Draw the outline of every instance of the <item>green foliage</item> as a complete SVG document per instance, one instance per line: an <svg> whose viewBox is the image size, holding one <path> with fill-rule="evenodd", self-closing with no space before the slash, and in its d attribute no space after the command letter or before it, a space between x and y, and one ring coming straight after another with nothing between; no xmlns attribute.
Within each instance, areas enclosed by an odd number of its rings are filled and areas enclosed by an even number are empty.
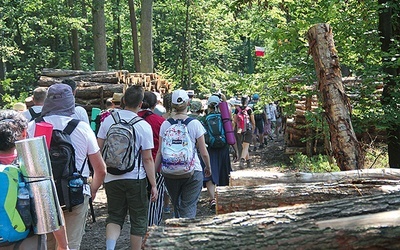
<svg viewBox="0 0 400 250"><path fill-rule="evenodd" d="M383 72L382 67L400 68L399 54L400 48L398 39L394 39L388 53L382 53L378 28L378 15L381 7L377 1L339 0L266 1L238 0L202 0L196 1L158 0L153 3L153 38L155 71L171 81L174 87L193 89L202 97L220 90L229 98L236 95L258 93L264 103L279 99L288 117L295 111L294 103L303 97L316 94L316 76L313 59L310 55L306 32L316 23L329 23L333 30L335 46L343 69L362 80L362 84L346 86L352 108L352 123L356 132L367 131L372 126L383 129L400 124L399 108L400 98L399 78L391 78L390 96L384 105L380 102L381 93L376 91L378 85L383 84L388 77ZM5 0L0 7L0 55L6 67L6 81L2 82L4 93L2 99L7 103L22 99L34 88L38 76L43 68L72 69L71 29L77 29L79 36L82 70L93 70L93 50L91 5L84 1L73 1L73 8L69 7L62 1L46 0L19 1ZM109 63L111 69L124 69L135 72L128 2L114 0L105 2L107 45L110 60L114 58L114 44L120 38L122 61ZM308 127L318 131L315 138L305 138L312 141L327 132L322 109L307 115ZM265 57L254 57L254 46L266 47ZM135 1L137 22L140 28L140 1ZM393 0L394 15L399 14L399 5ZM251 60L254 65L254 74L248 74Z"/></svg>
<svg viewBox="0 0 400 250"><path fill-rule="evenodd" d="M297 171L302 172L322 173L327 172L337 172L341 170L334 164L330 164L329 161L328 157L325 155L317 155L310 157L308 157L300 153L296 153L296 154L290 157L291 166L290 168Z"/></svg>

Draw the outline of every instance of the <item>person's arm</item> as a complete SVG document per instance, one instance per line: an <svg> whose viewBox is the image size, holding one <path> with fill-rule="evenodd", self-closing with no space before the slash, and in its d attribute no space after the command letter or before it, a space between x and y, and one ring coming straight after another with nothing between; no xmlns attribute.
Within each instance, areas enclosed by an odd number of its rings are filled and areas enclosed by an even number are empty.
<svg viewBox="0 0 400 250"><path fill-rule="evenodd" d="M90 186L92 200L94 200L97 192L100 187L103 183L104 179L106 175L106 165L100 153L100 151L99 151L94 154L88 155L89 160L91 163L94 171L93 176L92 182Z"/></svg>
<svg viewBox="0 0 400 250"><path fill-rule="evenodd" d="M252 132L254 133L256 129L255 122L255 120L253 112L250 114L250 121L252 125Z"/></svg>
<svg viewBox="0 0 400 250"><path fill-rule="evenodd" d="M158 150L156 156L156 158L154 160L154 165L156 169L157 167L157 173L158 171L161 167L161 161L162 155L161 157L162 141L163 139L160 135L159 138L159 145Z"/></svg>
<svg viewBox="0 0 400 250"><path fill-rule="evenodd" d="M158 192L156 184L154 161L153 157L152 156L151 149L147 149L145 150L141 150L143 165L145 169L147 177L148 177L149 184L151 185L151 198L150 196L151 201L156 201L158 196Z"/></svg>
<svg viewBox="0 0 400 250"><path fill-rule="evenodd" d="M53 236L54 236L57 242L57 250L69 250L68 243L67 235L66 233L65 226L61 226L59 230L53 232Z"/></svg>
<svg viewBox="0 0 400 250"><path fill-rule="evenodd" d="M198 138L197 139L197 144L196 142L197 148L198 148L203 161L205 164L205 170L204 168L205 177L208 177L212 175L210 162L210 158L207 150L205 141L204 134Z"/></svg>

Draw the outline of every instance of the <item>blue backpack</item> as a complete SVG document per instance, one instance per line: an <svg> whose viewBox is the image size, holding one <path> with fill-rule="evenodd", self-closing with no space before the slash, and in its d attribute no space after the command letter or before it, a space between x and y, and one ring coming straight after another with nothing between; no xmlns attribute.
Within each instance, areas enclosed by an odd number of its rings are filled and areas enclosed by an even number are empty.
<svg viewBox="0 0 400 250"><path fill-rule="evenodd" d="M19 182L23 181L20 169L16 166L12 165L0 165L0 234L0 246L5 245L9 243L16 242L23 239L27 237L31 229L30 225L25 225L24 221L17 208L18 192L19 186Z"/></svg>
<svg viewBox="0 0 400 250"><path fill-rule="evenodd" d="M225 133L223 126L222 118L220 113L211 113L206 116L205 121L205 125L204 123L207 132L205 135L205 140L207 145L212 148L222 148L226 146L227 144Z"/></svg>

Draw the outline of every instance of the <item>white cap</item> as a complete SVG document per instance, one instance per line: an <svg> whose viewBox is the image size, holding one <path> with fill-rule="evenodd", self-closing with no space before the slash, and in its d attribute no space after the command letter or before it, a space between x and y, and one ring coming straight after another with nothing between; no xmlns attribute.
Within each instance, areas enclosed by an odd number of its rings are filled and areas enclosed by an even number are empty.
<svg viewBox="0 0 400 250"><path fill-rule="evenodd" d="M208 105L212 103L214 103L219 104L220 102L220 98L217 96L213 95L209 97L207 103Z"/></svg>
<svg viewBox="0 0 400 250"><path fill-rule="evenodd" d="M188 101L189 99L189 97L186 91L181 89L180 90L176 90L172 92L172 104L181 104Z"/></svg>
<svg viewBox="0 0 400 250"><path fill-rule="evenodd" d="M186 91L188 95L189 96L194 96L194 90L188 90Z"/></svg>

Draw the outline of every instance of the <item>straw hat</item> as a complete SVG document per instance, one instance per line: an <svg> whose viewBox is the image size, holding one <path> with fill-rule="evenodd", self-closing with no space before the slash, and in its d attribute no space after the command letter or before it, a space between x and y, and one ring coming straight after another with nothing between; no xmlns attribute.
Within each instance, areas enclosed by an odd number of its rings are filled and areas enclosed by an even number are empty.
<svg viewBox="0 0 400 250"><path fill-rule="evenodd" d="M114 93L112 98L112 102L115 103L120 103L122 98L124 94L122 93Z"/></svg>

